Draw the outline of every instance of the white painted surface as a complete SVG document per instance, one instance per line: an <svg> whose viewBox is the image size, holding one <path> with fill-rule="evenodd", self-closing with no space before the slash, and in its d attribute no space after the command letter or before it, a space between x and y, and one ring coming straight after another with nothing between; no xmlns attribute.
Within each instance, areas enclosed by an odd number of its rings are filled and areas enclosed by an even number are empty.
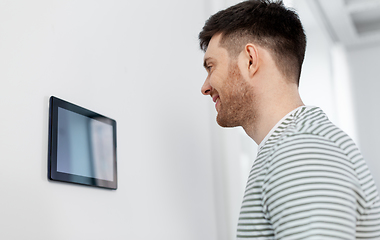
<svg viewBox="0 0 380 240"><path fill-rule="evenodd" d="M205 75L202 68L202 54L198 47L197 35L204 22L204 4L203 0L187 1L183 0L175 1L93 1L12 1L0 1L0 183L0 239L63 239L125 239L190 240L199 239L212 240L217 238L213 174L207 100L200 95L200 88ZM117 121L119 189L115 191L47 181L48 99L51 94L110 117Z"/></svg>
<svg viewBox="0 0 380 240"><path fill-rule="evenodd" d="M358 137L358 133L355 109L352 84L353 80L350 71L350 67L348 62L347 49L341 44L337 43L331 48L332 68L333 81L334 99L337 111L336 110L337 123L341 129L347 133L354 141L360 149L360 140Z"/></svg>

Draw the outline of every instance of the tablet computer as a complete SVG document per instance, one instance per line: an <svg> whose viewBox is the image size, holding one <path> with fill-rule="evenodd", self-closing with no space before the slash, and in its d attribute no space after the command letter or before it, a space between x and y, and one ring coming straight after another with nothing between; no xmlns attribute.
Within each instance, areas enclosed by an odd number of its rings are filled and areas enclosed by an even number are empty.
<svg viewBox="0 0 380 240"><path fill-rule="evenodd" d="M50 97L49 114L49 139L48 162L48 179L53 180L93 186L112 189L117 189L117 170L116 147L116 121L112 119L84 108L52 96Z"/></svg>

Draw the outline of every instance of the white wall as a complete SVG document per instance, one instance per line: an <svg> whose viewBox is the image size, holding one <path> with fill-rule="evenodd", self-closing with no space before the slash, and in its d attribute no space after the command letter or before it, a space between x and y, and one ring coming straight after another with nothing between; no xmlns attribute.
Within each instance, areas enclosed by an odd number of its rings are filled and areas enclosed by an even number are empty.
<svg viewBox="0 0 380 240"><path fill-rule="evenodd" d="M200 88L205 76L202 67L202 53L198 49L197 35L204 23L205 9L203 0L123 1L92 1L2 0L0 4L0 175L0 239L156 239L207 240L218 239L215 205L213 168L207 99L200 94ZM119 189L114 191L47 181L48 109L48 99L51 94L115 119L117 123Z"/></svg>

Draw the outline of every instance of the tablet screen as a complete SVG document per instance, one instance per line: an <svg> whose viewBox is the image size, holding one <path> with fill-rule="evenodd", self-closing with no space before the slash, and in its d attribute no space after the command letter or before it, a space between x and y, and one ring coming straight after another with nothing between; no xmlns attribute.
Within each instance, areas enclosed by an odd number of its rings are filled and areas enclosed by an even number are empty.
<svg viewBox="0 0 380 240"><path fill-rule="evenodd" d="M51 96L50 105L50 125L50 142L51 144L49 156L49 179L54 180L63 181L116 189L116 121L91 111Z"/></svg>

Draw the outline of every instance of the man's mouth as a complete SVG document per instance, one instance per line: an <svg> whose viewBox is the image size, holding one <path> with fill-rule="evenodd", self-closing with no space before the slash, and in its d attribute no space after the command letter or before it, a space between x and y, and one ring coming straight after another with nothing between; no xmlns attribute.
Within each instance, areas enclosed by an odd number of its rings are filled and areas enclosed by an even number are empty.
<svg viewBox="0 0 380 240"><path fill-rule="evenodd" d="M215 95L213 98L213 102L215 102L215 104L218 100L219 99L219 95Z"/></svg>
<svg viewBox="0 0 380 240"><path fill-rule="evenodd" d="M216 95L212 97L213 101L214 103L215 101L215 107L218 112L218 105L220 104L218 104L220 100L219 95Z"/></svg>

